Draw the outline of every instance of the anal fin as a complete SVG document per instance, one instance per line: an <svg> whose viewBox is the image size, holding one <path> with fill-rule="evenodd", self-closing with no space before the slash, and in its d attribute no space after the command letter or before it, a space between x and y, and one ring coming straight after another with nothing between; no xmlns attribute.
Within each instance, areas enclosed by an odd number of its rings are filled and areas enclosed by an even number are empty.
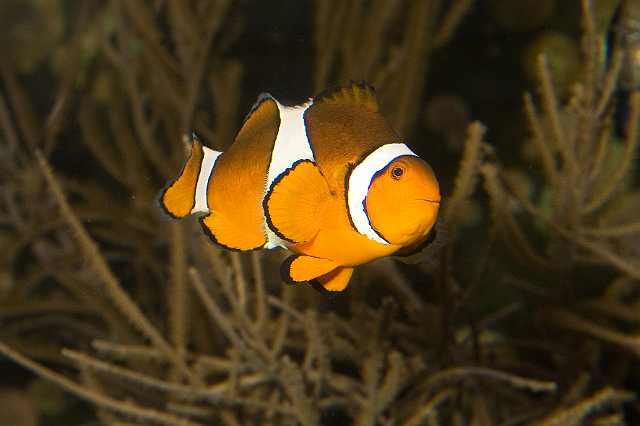
<svg viewBox="0 0 640 426"><path fill-rule="evenodd" d="M228 249L234 250L247 251L262 248L266 242L266 236L261 232L256 232L240 226L220 213L213 212L199 219L206 233L211 237L214 242Z"/></svg>
<svg viewBox="0 0 640 426"><path fill-rule="evenodd" d="M315 163L309 160L299 160L274 180L263 202L267 222L272 231L282 238L293 243L301 243L311 241L319 231L320 224L318 217L322 215L322 211L330 196L328 185Z"/></svg>

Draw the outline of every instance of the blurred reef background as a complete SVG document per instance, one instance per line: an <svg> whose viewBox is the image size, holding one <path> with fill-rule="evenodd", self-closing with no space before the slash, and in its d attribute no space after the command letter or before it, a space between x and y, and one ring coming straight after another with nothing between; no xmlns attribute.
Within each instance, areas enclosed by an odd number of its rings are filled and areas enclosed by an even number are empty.
<svg viewBox="0 0 640 426"><path fill-rule="evenodd" d="M376 0L234 1L228 0L3 0L0 4L0 268L0 422L9 425L403 425L640 425L640 193L637 164L640 124L640 2L633 0ZM161 216L154 197L185 160L184 135L195 131L206 145L221 150L231 143L243 117L261 91L295 104L326 88L363 79L375 87L385 114L398 132L436 171L445 198L436 243L411 259L385 259L359 269L347 292L328 298L309 287L284 285L277 274L283 252L229 253L209 243L195 220L174 223Z"/></svg>

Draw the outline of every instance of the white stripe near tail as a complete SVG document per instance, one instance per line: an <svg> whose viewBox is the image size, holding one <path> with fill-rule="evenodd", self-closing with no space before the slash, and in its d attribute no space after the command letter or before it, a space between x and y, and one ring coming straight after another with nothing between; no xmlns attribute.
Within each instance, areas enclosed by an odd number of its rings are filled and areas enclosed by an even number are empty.
<svg viewBox="0 0 640 426"><path fill-rule="evenodd" d="M196 186L195 197L195 203L193 208L190 213L192 214L197 213L209 213L207 190L214 166L218 158L223 153L203 146L203 158Z"/></svg>

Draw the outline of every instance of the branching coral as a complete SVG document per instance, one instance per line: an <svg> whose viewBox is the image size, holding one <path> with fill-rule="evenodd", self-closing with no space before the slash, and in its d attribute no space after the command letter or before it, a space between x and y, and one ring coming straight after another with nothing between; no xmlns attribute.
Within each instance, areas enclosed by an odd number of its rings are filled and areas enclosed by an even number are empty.
<svg viewBox="0 0 640 426"><path fill-rule="evenodd" d="M568 101L557 94L546 57L538 59L539 96L525 95L524 108L537 167L507 169L496 160L502 155L490 145L491 130L477 120L468 126L465 147L445 197L435 248L417 255L418 266L405 268L389 258L363 269L349 294L327 299L306 286L285 286L274 269L279 253L229 253L216 248L189 222L177 224L160 218L153 203L157 189L184 159L183 134L195 131L207 145L222 149L234 138L242 92L243 61L230 58L228 48L238 36L243 5L224 0L132 2L115 0L102 4L88 2L74 13L51 70L57 83L44 108L31 102L32 88L8 62L1 63L0 124L3 142L0 167L9 180L1 183L0 353L94 406L99 422L112 425L283 424L431 425L442 424L618 424L638 406L632 383L639 349L637 214L637 186L633 173L640 121L640 94L631 93L621 136L615 102L631 49L628 38L620 38L605 67L602 61L604 29L587 0L583 0L583 71ZM366 79L378 87L382 103L397 129L413 133L432 54L447 43L474 5L472 1L379 1L350 1L317 1L313 11L315 48L313 83L319 89L333 82ZM91 169L75 173L78 154L91 158ZM470 204L490 215L468 221ZM634 10L626 0L619 18L624 22Z"/></svg>
<svg viewBox="0 0 640 426"><path fill-rule="evenodd" d="M593 17L589 12L585 12L584 23L585 30L584 43L585 47L584 80L575 87L574 94L564 109L560 109L545 57L541 56L538 62L540 93L544 114L544 121L536 109L531 95L525 95L525 109L532 134L532 142L537 149L539 161L543 168L545 183L544 191L537 204L521 197L522 206L538 220L570 244L567 252L582 260L608 263L638 279L640 270L636 256L617 250L611 239L620 238L633 233L638 224L634 222L605 226L607 211L617 200L631 195L620 191L625 187L624 181L630 176L639 142L640 110L640 95L632 92L629 102L629 114L623 141L618 140L612 125L613 117L612 95L615 90L625 52L620 45L614 50L609 68L604 73L597 65L602 53L602 45L596 42L603 35L595 32ZM506 195L498 186L495 167L487 166L484 170L489 191L493 198L494 214L502 218L501 223L510 223L512 240L521 240L522 230L509 218L513 215L506 202L497 199ZM561 268L564 262L557 263L552 259L542 260L545 256L523 241L522 254ZM506 182L514 195L522 195L513 182ZM591 10L586 1L582 3L585 11ZM592 259L580 252L590 252Z"/></svg>
<svg viewBox="0 0 640 426"><path fill-rule="evenodd" d="M590 3L586 0L582 2L583 11L584 47L583 73L566 105L562 107L554 88L546 59L543 55L537 60L543 116L538 112L532 95L526 94L524 99L525 111L531 131L531 143L535 147L542 174L533 178L541 188L539 192L526 191L496 164L488 163L482 166L482 173L489 196L495 225L503 240L520 259L545 271L546 279L526 278L527 286L537 281L537 289L546 288L544 298L557 307L551 309L543 308L538 315L544 323L586 334L623 348L637 356L638 334L635 317L629 314L637 303L634 296L623 302L619 293L620 283L633 287L640 277L640 262L631 242L637 230L636 217L628 211L623 213L618 206L632 206L626 201L635 197L633 181L634 164L640 142L640 92L631 91L627 106L614 104L614 95L620 86L620 75L625 56L633 53L625 44L625 34L619 34L608 67L599 66L604 44L599 42L605 35L596 29ZM609 401L615 391L606 389L568 410L561 409L540 424L578 424L601 401ZM607 266L621 274L621 278L610 282L606 274L594 275L601 279L595 284L603 296L595 299L575 300L581 287L588 283L575 278L591 265ZM614 125L616 108L627 109L623 136L618 137ZM621 20L632 19L633 2L623 2ZM547 293L550 282L561 285L551 293ZM598 307L600 313L585 311L585 307ZM526 220L535 227L523 225ZM596 353L605 349L599 346Z"/></svg>
<svg viewBox="0 0 640 426"><path fill-rule="evenodd" d="M464 16L470 11L474 2L469 0L457 0L448 5L440 0L412 1L396 0L391 1L379 0L370 5L358 0L352 1L318 1L315 17L316 68L315 77L315 90L323 90L329 81L365 80L376 87L393 124L405 136L413 127L423 89L428 60L436 50L446 45Z"/></svg>

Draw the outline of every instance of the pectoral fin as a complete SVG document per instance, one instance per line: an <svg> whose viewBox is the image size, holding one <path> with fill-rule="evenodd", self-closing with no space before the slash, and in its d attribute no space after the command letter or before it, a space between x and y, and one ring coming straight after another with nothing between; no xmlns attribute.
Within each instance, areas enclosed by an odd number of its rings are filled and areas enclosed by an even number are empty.
<svg viewBox="0 0 640 426"><path fill-rule="evenodd" d="M295 163L278 177L274 181L263 202L267 222L271 230L280 237L292 243L302 243L312 240L319 231L320 222L318 219L321 215L330 195L327 183L317 167L311 160L300 160Z"/></svg>

